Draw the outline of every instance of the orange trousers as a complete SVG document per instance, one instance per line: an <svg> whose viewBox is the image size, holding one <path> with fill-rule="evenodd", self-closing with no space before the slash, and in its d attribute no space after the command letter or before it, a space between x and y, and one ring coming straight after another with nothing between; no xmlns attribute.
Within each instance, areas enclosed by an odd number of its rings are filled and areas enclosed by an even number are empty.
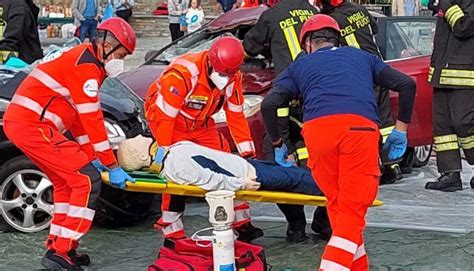
<svg viewBox="0 0 474 271"><path fill-rule="evenodd" d="M155 229L160 229L163 233L165 238L173 239L186 237L186 235L182 221L182 215L185 209L185 197L176 195L164 194L162 196L162 216L155 225ZM227 141L217 130L213 123L208 126L202 126L199 128L192 131L181 131L177 129L173 133L173 143L186 140L204 146L221 151L230 152L230 148ZM234 201L235 218L234 227L238 227L250 221L250 212L248 203L241 201ZM151 125L152 131L154 131L153 127Z"/></svg>
<svg viewBox="0 0 474 271"><path fill-rule="evenodd" d="M87 155L76 142L69 140L56 130L45 124L41 123L27 124L5 121L4 130L7 136L26 156L32 160L39 169L45 173L53 184L54 210L53 217L50 228L50 233L46 245L48 249L54 249L62 254L77 248L79 239L87 233L91 227L102 184L100 174L90 163L93 158ZM46 208L38 204L37 208Z"/></svg>
<svg viewBox="0 0 474 271"><path fill-rule="evenodd" d="M320 270L330 271L335 270L368 270L368 258L364 246L363 233L366 225L365 218L368 208L376 197L378 188L378 179L380 175L378 146L379 142L379 133L377 124L365 118L355 115L345 114L318 118L304 123L303 135L309 154L308 164L317 183L328 199L327 207L331 225L333 229L333 234L326 247L321 260Z"/></svg>

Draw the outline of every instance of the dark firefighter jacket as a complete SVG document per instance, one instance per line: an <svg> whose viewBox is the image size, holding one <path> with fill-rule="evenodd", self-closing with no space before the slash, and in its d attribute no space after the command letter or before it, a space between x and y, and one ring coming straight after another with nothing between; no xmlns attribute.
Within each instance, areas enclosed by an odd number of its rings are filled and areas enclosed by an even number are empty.
<svg viewBox="0 0 474 271"><path fill-rule="evenodd" d="M328 14L338 22L341 30L341 45L359 48L376 55L380 57L381 56L377 46L374 40L374 35L377 33L378 29L377 25L374 19L365 8L355 4L345 2L334 9Z"/></svg>
<svg viewBox="0 0 474 271"><path fill-rule="evenodd" d="M440 88L474 88L474 3L470 0L457 0L450 3L444 13L444 17L438 17L437 22L434 43L434 49L432 54L428 80L432 86Z"/></svg>
<svg viewBox="0 0 474 271"><path fill-rule="evenodd" d="M6 61L11 56L17 56L24 61L30 64L36 60L42 58L43 54L39 40L37 19L39 12L39 8L30 0L3 0L3 5L0 4L0 13L2 13L0 21L0 64Z"/></svg>
<svg viewBox="0 0 474 271"><path fill-rule="evenodd" d="M317 13L317 9L310 4L307 0L282 0L272 8L263 12L255 26L246 34L243 43L244 48L246 53L251 56L256 56L260 54L270 58L269 49L271 52L271 57L275 67L275 71L277 75L280 73L294 60L301 50L298 39L301 28L304 22L313 15Z"/></svg>

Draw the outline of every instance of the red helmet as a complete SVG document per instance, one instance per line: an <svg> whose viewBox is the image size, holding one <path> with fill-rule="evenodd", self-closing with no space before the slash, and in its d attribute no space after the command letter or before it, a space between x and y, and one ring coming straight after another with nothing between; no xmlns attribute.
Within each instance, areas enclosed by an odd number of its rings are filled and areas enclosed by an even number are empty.
<svg viewBox="0 0 474 271"><path fill-rule="evenodd" d="M208 54L211 65L216 72L227 75L232 75L236 73L239 69L243 62L244 58L244 51L243 47L241 43L237 38L226 36L217 39L211 46Z"/></svg>
<svg viewBox="0 0 474 271"><path fill-rule="evenodd" d="M343 0L316 0L315 3L318 5L322 5L324 1L325 4L328 4L334 7L336 7L340 5L345 1Z"/></svg>
<svg viewBox="0 0 474 271"><path fill-rule="evenodd" d="M267 6L272 7L276 5L279 1L280 0L267 0L265 1Z"/></svg>
<svg viewBox="0 0 474 271"><path fill-rule="evenodd" d="M104 21L98 25L97 30L101 31L107 31L111 32L120 43L124 47L128 50L131 55L134 51L136 46L136 36L135 32L131 26L124 20L118 17L113 17Z"/></svg>
<svg viewBox="0 0 474 271"><path fill-rule="evenodd" d="M340 30L340 29L338 24L336 20L331 17L327 15L321 14L316 14L311 17L306 21L302 27L299 40L300 40L300 44L303 44L304 38L305 38L307 34L323 29L327 28L332 29L338 32L339 34Z"/></svg>

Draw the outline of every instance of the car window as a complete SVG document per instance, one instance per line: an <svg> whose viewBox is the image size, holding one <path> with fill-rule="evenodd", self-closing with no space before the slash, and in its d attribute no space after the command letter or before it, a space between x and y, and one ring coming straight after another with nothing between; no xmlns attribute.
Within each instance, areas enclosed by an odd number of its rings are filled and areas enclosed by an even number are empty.
<svg viewBox="0 0 474 271"><path fill-rule="evenodd" d="M435 26L435 21L433 20L412 21L408 20L398 21L387 21L386 47L385 58L387 60L426 55L430 55L432 51Z"/></svg>
<svg viewBox="0 0 474 271"><path fill-rule="evenodd" d="M234 36L233 31L210 32L206 30L203 31L195 32L187 36L162 52L156 59L156 61L169 63L176 57L182 55L186 53L197 52L204 50L209 49L214 40L221 36Z"/></svg>
<svg viewBox="0 0 474 271"><path fill-rule="evenodd" d="M188 52L195 51L203 50L208 48L209 42L213 40L213 35L207 31L198 31L186 36L183 39L172 45L160 54L156 59L157 61L170 63L175 57L179 56Z"/></svg>

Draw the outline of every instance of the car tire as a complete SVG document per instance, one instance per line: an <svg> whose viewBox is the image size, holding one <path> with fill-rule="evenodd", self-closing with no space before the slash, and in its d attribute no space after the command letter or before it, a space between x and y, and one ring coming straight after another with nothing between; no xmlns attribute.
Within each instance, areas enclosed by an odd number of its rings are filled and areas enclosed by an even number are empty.
<svg viewBox="0 0 474 271"><path fill-rule="evenodd" d="M44 173L40 171L32 161L25 156L21 155L6 162L1 166L0 173L0 230L5 231L18 231L26 233L34 233L48 228L51 222L53 210L52 195L52 185Z"/></svg>
<svg viewBox="0 0 474 271"><path fill-rule="evenodd" d="M414 147L413 160L413 166L419 168L427 165L430 159L433 149L433 145L426 145L422 146L418 146Z"/></svg>

